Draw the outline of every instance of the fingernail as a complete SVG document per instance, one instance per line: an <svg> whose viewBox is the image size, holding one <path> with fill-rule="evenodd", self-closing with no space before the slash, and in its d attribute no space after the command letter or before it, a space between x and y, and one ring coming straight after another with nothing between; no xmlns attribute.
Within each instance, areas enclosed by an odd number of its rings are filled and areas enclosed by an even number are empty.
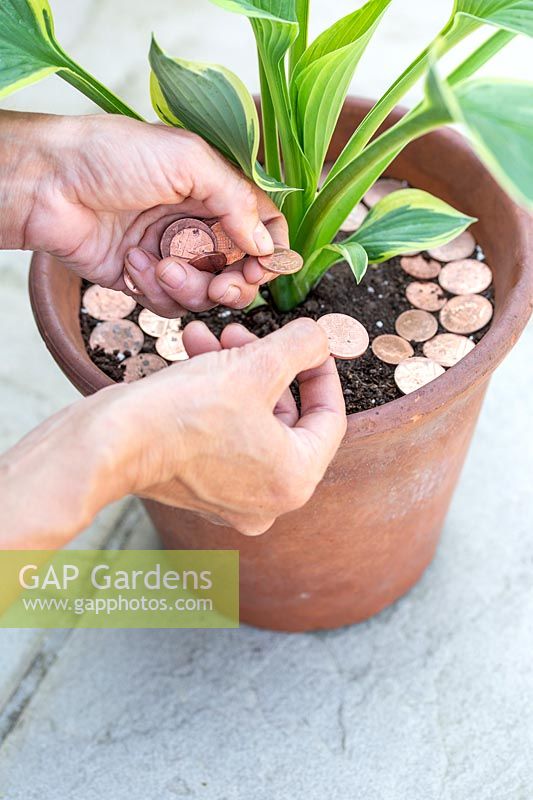
<svg viewBox="0 0 533 800"><path fill-rule="evenodd" d="M182 265L175 262L169 262L164 268L160 274L160 279L169 286L175 289L181 288L185 283L187 279L187 273L185 269Z"/></svg>
<svg viewBox="0 0 533 800"><path fill-rule="evenodd" d="M238 302L241 296L241 290L238 286L234 285L230 285L222 297L217 301L220 303L226 305L231 305Z"/></svg>
<svg viewBox="0 0 533 800"><path fill-rule="evenodd" d="M147 269L152 263L150 256L145 251L140 248L136 248L129 251L126 257L130 265L136 270L141 272Z"/></svg>
<svg viewBox="0 0 533 800"><path fill-rule="evenodd" d="M257 246L260 255L267 255L273 253L274 249L274 243L268 231L262 222L259 222L254 231L254 240Z"/></svg>

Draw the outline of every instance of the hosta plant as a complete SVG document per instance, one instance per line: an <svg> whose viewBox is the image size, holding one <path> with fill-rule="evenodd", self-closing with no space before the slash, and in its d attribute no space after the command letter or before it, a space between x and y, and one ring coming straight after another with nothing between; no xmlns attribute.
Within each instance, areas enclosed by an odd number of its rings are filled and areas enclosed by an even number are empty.
<svg viewBox="0 0 533 800"><path fill-rule="evenodd" d="M359 229L340 243L334 243L339 227L370 187L409 142L445 124L460 123L483 162L513 198L526 207L533 207L533 83L472 77L479 69L517 34L533 35L533 0L456 0L449 19L436 37L392 84L353 133L322 187L318 186L331 139L356 67L392 0L369 0L308 43L309 0L212 0L216 5L248 17L256 41L261 89L261 119L248 90L238 77L224 67L170 57L154 39L150 47L151 95L156 114L167 125L187 128L203 137L276 200L288 219L292 247L303 254L305 265L298 275L281 277L269 285L276 306L284 311L303 301L310 290L333 264L345 259L360 282L369 263L384 261L392 256L445 243L463 231L473 220L422 190L406 189L387 196L372 209ZM108 112L140 118L136 112L77 64L57 42L49 0L0 0L0 97L55 72ZM487 30L486 39L445 79L439 69L439 59L481 27ZM416 81L425 78L424 100L384 134L376 135L389 113ZM262 133L264 154L263 164L257 160Z"/></svg>

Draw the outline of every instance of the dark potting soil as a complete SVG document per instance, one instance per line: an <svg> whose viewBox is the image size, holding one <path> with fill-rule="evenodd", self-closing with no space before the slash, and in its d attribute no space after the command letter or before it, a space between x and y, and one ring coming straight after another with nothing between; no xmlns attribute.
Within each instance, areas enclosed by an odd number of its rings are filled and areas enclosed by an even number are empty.
<svg viewBox="0 0 533 800"><path fill-rule="evenodd" d="M184 317L184 324L194 319L202 319L217 336L229 322L240 322L261 338L293 319L304 316L316 319L325 314L335 312L354 316L367 328L371 343L376 336L386 333L395 333L395 321L401 312L413 308L405 296L405 288L414 279L401 270L399 257L386 262L370 266L361 284L357 285L347 264L340 264L329 271L303 304L290 312L282 313L270 306L262 306L249 313L220 308ZM355 361L337 361L348 414L379 406L402 396L394 381L394 367L378 360L369 348L363 357ZM81 329L87 351L94 363L115 381L122 381L123 370L117 357L89 349L88 341L91 332L98 322L80 310ZM155 352L155 339L145 334L144 352ZM489 325L469 337L476 343L485 335ZM416 356L423 356L422 344L413 344ZM142 307L138 306L128 318L135 322ZM493 301L492 287L482 294ZM439 324L439 333L446 332ZM482 259L482 252L478 250L478 258ZM84 282L82 292L89 285Z"/></svg>

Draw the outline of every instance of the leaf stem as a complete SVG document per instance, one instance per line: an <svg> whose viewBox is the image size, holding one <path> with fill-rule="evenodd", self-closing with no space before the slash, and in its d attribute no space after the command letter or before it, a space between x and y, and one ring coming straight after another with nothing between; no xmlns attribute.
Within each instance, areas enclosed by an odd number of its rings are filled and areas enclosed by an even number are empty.
<svg viewBox="0 0 533 800"><path fill-rule="evenodd" d="M282 174L279 147L278 129L274 107L268 83L259 50L257 51L258 58L261 94L261 107L263 138L265 168L267 173L279 181L282 179Z"/></svg>
<svg viewBox="0 0 533 800"><path fill-rule="evenodd" d="M106 87L63 52L62 54L66 68L61 70L57 73L61 78L73 86L108 113L119 114L143 121L143 117L131 108L110 90Z"/></svg>
<svg viewBox="0 0 533 800"><path fill-rule="evenodd" d="M295 5L297 18L299 25L299 33L294 43L291 48L289 56L289 75L292 75L294 68L307 48L309 20L309 12L310 0L296 0Z"/></svg>
<svg viewBox="0 0 533 800"><path fill-rule="evenodd" d="M449 85L453 86L472 76L506 45L515 38L516 34L512 32L504 30L498 30L468 57L448 76L447 81Z"/></svg>

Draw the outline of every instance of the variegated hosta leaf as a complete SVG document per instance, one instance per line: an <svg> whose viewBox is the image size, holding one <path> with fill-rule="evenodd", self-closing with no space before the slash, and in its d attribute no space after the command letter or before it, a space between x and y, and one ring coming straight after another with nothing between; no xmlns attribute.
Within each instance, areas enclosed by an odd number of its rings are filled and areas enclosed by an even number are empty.
<svg viewBox="0 0 533 800"><path fill-rule="evenodd" d="M414 251L424 250L447 243L465 230L475 219L461 213L443 201L424 191L413 189L403 189L386 196L374 206L359 229L342 244L346 245L352 242L357 242L365 249L370 263L382 262L394 256Z"/></svg>
<svg viewBox="0 0 533 800"><path fill-rule="evenodd" d="M256 161L259 144L259 121L252 97L238 77L223 67L169 58L153 39L150 54L150 63L152 68L151 91L153 106L158 115L165 123L185 128L201 136L239 167L264 190L275 192L287 192L291 190L267 175L258 166Z"/></svg>
<svg viewBox="0 0 533 800"><path fill-rule="evenodd" d="M295 6L295 0L210 0L215 4L227 10L249 17L261 52L277 63L282 59L298 34L298 24Z"/></svg>
<svg viewBox="0 0 533 800"><path fill-rule="evenodd" d="M482 23L487 23L517 33L533 36L533 0L455 0L455 6L454 13L463 15Z"/></svg>
<svg viewBox="0 0 533 800"><path fill-rule="evenodd" d="M294 70L291 82L291 100L301 144L316 179L319 174L348 89L356 67L368 43L391 0L370 0L364 6L335 23L315 40L299 60Z"/></svg>
<svg viewBox="0 0 533 800"><path fill-rule="evenodd" d="M346 261L353 273L357 283L361 281L367 269L369 263L367 253L359 243L347 241L327 245L314 252L307 261L303 269L298 275L298 279L301 284L304 280L308 290L315 286L325 273L334 265L342 261Z"/></svg>

